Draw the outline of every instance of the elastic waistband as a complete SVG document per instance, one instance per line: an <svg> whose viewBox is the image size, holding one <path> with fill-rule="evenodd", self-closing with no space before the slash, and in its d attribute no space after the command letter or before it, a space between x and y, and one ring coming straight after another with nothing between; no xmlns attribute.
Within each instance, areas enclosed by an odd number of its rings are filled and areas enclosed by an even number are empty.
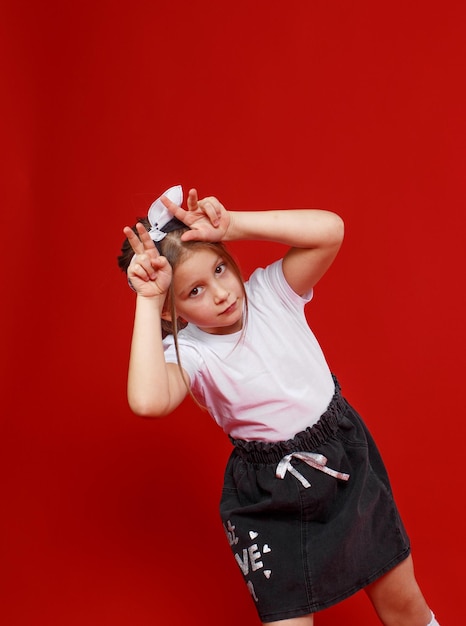
<svg viewBox="0 0 466 626"><path fill-rule="evenodd" d="M341 394L341 389L337 379L333 376L335 384L335 393L327 409L321 416L316 424L296 434L291 440L275 442L249 441L230 438L237 454L247 461L254 463L277 463L286 455L298 451L315 449L334 435L338 429L339 419L346 406L346 402Z"/></svg>

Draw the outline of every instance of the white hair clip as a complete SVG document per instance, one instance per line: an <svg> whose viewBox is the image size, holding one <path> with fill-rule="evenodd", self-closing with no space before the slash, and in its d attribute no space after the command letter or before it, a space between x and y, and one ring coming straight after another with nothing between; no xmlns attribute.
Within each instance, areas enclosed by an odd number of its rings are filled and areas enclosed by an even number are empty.
<svg viewBox="0 0 466 626"><path fill-rule="evenodd" d="M151 205L148 212L148 219L151 225L151 229L149 231L149 235L154 242L158 242L162 240L170 230L184 226L165 206L159 197ZM180 208L183 200L183 193L181 185L177 185L170 188L162 194L168 198ZM167 225L173 221L173 224Z"/></svg>

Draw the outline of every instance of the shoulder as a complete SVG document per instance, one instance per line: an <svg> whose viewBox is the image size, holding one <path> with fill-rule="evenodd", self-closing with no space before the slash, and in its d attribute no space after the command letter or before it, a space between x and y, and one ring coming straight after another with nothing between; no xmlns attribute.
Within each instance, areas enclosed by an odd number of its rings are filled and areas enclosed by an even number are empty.
<svg viewBox="0 0 466 626"><path fill-rule="evenodd" d="M199 348L199 343L194 334L195 329L188 326L184 329L179 331L178 336L178 349L180 357L180 365L187 372L191 379L201 366L203 360ZM167 335L163 340L164 355L166 363L178 363L178 356L173 335Z"/></svg>
<svg viewBox="0 0 466 626"><path fill-rule="evenodd" d="M246 288L248 297L253 298L263 294L270 297L274 296L281 300L288 302L292 302L299 306L303 306L313 298L313 290L311 289L308 293L301 296L294 291L286 280L283 270L283 259L280 259L263 268L257 268L251 275L246 284Z"/></svg>

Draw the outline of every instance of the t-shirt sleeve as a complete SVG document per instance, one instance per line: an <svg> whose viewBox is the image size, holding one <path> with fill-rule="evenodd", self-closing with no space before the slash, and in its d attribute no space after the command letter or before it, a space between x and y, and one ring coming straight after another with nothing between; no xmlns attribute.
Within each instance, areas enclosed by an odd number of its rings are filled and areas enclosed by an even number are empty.
<svg viewBox="0 0 466 626"><path fill-rule="evenodd" d="M270 295L273 294L286 306L295 309L303 309L304 305L311 301L314 293L313 289L302 296L296 293L287 282L283 272L283 260L281 259L264 268L258 268L251 276L249 282L252 291L256 293L261 293Z"/></svg>
<svg viewBox="0 0 466 626"><path fill-rule="evenodd" d="M188 344L179 336L178 341L180 352L180 365L188 374L192 382L201 364L202 360L197 350L192 346ZM164 354L166 363L178 363L174 339L172 335L167 335L163 340Z"/></svg>

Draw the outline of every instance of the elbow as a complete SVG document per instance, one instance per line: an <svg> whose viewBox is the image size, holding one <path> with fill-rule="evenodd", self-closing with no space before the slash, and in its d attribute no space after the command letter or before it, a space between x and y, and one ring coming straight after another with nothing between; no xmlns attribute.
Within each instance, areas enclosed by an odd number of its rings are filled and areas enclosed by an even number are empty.
<svg viewBox="0 0 466 626"><path fill-rule="evenodd" d="M169 408L159 403L144 402L139 399L128 398L128 403L131 410L136 416L148 419L151 419L164 417L170 413Z"/></svg>
<svg viewBox="0 0 466 626"><path fill-rule="evenodd" d="M345 232L345 227L343 219L334 212L332 215L332 222L331 235L333 242L335 246L340 247L343 241Z"/></svg>

